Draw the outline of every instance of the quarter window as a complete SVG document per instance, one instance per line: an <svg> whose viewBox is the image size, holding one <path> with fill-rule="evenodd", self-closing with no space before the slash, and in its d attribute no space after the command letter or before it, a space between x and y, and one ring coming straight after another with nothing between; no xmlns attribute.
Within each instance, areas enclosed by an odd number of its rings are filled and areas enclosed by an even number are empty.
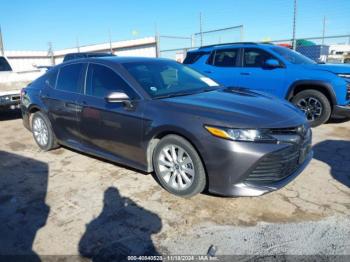
<svg viewBox="0 0 350 262"><path fill-rule="evenodd" d="M56 89L69 92L78 93L81 91L81 81L83 74L84 70L84 64L80 63L76 63L78 64L73 64L65 66L61 68L59 74Z"/></svg>
<svg viewBox="0 0 350 262"><path fill-rule="evenodd" d="M57 76L58 71L56 69L52 69L42 76L33 82L33 85L36 85L42 87L42 86L46 86L51 88L55 88L55 87Z"/></svg>
<svg viewBox="0 0 350 262"><path fill-rule="evenodd" d="M270 59L276 59L276 58L267 52L263 50L254 48L248 48L244 49L244 59L243 64L244 62L244 67L259 67L261 68L265 66L265 62Z"/></svg>
<svg viewBox="0 0 350 262"><path fill-rule="evenodd" d="M99 65L95 64L90 64L88 69L88 73L86 87L86 94L89 95L98 97L103 98L112 92L120 90L125 92L131 99L135 98L135 93L131 89L127 83L117 74L111 69L104 66Z"/></svg>
<svg viewBox="0 0 350 262"><path fill-rule="evenodd" d="M224 50L216 50L214 54L213 60L212 62L214 66L221 67L236 67L236 63L238 55L238 49L226 49Z"/></svg>
<svg viewBox="0 0 350 262"><path fill-rule="evenodd" d="M4 57L0 57L0 71L12 71L11 67Z"/></svg>

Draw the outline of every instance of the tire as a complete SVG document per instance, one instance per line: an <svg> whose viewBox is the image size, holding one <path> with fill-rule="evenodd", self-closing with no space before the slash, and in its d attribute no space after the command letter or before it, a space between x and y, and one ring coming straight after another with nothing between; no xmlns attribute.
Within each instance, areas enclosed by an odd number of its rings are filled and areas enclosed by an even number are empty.
<svg viewBox="0 0 350 262"><path fill-rule="evenodd" d="M54 149L58 147L58 144L55 136L52 130L51 124L46 115L39 111L35 113L34 114L34 115L31 122L31 128L33 135L33 137L38 146L44 151L48 151Z"/></svg>
<svg viewBox="0 0 350 262"><path fill-rule="evenodd" d="M159 183L169 192L175 195L187 198L191 197L203 191L206 185L206 173L202 162L195 148L185 139L176 135L168 135L161 139L153 153L153 166ZM175 162L173 153L175 150L175 157Z"/></svg>
<svg viewBox="0 0 350 262"><path fill-rule="evenodd" d="M296 106L302 110L305 114L311 126L312 127L316 127L328 121L331 115L332 110L331 108L331 104L327 97L322 93L316 90L307 89L298 93L293 97L291 102Z"/></svg>

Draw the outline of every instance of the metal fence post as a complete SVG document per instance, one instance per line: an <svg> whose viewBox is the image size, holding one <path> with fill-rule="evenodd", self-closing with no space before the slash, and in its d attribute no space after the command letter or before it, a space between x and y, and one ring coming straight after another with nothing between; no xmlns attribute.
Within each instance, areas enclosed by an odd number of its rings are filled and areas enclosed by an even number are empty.
<svg viewBox="0 0 350 262"><path fill-rule="evenodd" d="M297 7L297 0L294 0L294 9L293 24L293 38L292 36L293 42L293 50L296 50L296 37L295 39L296 35L296 23Z"/></svg>
<svg viewBox="0 0 350 262"><path fill-rule="evenodd" d="M1 26L0 27L0 55L4 56L4 48L2 35Z"/></svg>
<svg viewBox="0 0 350 262"><path fill-rule="evenodd" d="M244 40L244 27L245 26L241 25L240 30L240 41L243 42Z"/></svg>
<svg viewBox="0 0 350 262"><path fill-rule="evenodd" d="M202 20L202 12L200 12L200 22L199 20L200 24L200 46L203 46L203 35Z"/></svg>
<svg viewBox="0 0 350 262"><path fill-rule="evenodd" d="M157 32L155 37L156 43L156 57L159 58L160 56L160 37L158 32Z"/></svg>
<svg viewBox="0 0 350 262"><path fill-rule="evenodd" d="M52 67L54 65L55 65L54 53L53 52L52 46L52 42L48 42L49 49L48 50L48 55L50 58Z"/></svg>

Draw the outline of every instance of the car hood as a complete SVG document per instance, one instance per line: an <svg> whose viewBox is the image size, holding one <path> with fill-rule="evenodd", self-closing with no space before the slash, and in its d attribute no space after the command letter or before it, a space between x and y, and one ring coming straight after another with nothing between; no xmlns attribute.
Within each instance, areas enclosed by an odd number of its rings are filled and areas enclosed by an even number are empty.
<svg viewBox="0 0 350 262"><path fill-rule="evenodd" d="M316 64L312 65L308 65L305 67L313 69L326 71L337 74L350 74L350 65L336 64Z"/></svg>
<svg viewBox="0 0 350 262"><path fill-rule="evenodd" d="M259 128L273 128L294 127L302 124L306 122L306 118L301 111L288 102L274 97L251 91L244 89L227 88L214 91L207 92L184 96L180 96L163 99L169 105L182 108L176 108L177 112L184 112L206 118L207 124L231 126L232 127Z"/></svg>

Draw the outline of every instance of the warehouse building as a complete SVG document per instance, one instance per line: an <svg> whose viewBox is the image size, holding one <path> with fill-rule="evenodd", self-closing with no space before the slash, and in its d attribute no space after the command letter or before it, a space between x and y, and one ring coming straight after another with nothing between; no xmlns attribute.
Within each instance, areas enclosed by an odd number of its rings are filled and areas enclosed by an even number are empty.
<svg viewBox="0 0 350 262"><path fill-rule="evenodd" d="M59 50L56 50L51 53L47 51L4 51L5 56L7 57L12 66L15 71L29 71L34 69L38 66L49 66L58 64L62 62L65 55L69 53L84 52L111 52L116 55L121 56L132 56L153 57L157 57L157 46L155 37L147 37L143 38L123 41L110 42L99 44L89 45Z"/></svg>

